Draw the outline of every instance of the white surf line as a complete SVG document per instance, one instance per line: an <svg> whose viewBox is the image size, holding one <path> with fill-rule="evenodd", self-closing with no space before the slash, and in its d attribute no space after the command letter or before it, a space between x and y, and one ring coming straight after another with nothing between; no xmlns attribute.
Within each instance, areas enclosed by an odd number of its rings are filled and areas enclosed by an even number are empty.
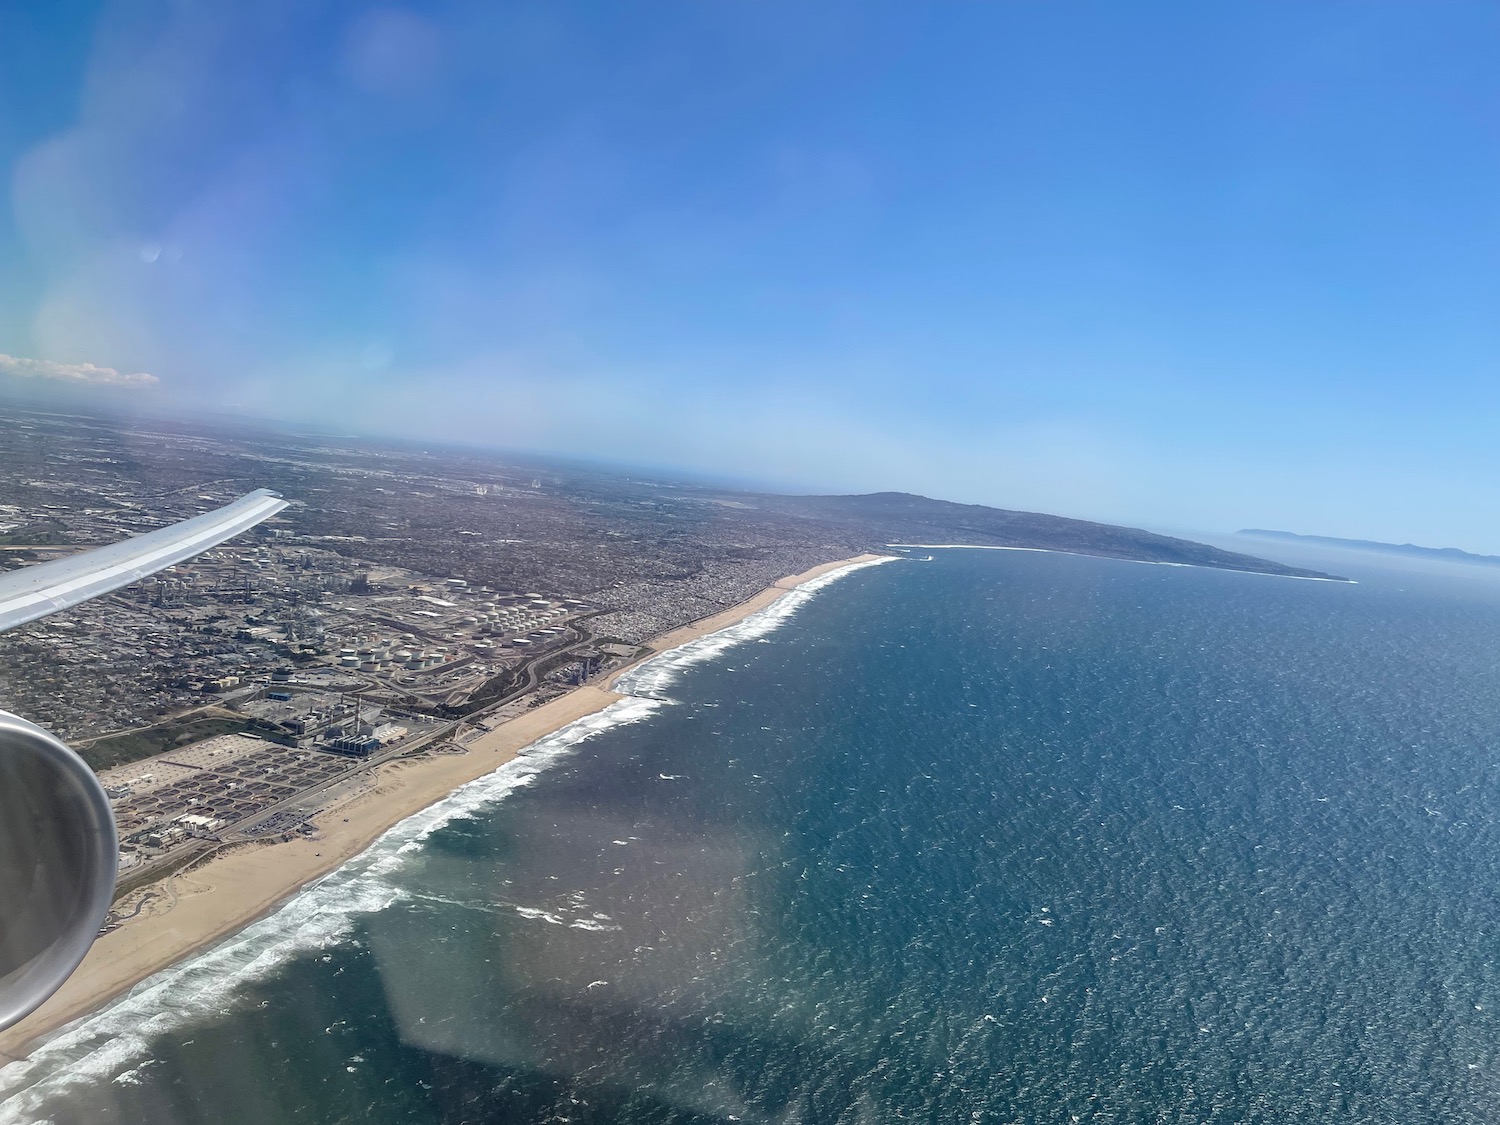
<svg viewBox="0 0 1500 1125"><path fill-rule="evenodd" d="M888 562L903 561L903 556L882 556L877 558L849 563L786 590L770 604L729 625L652 656L619 676L613 684L613 690L624 695L665 700L664 690L676 682L682 672L688 668L713 659L735 645L758 639L780 627L819 592L855 571Z"/></svg>
<svg viewBox="0 0 1500 1125"><path fill-rule="evenodd" d="M296 956L342 944L352 932L357 917L385 909L405 896L395 874L430 835L448 824L481 814L569 757L581 743L601 733L648 718L663 705L653 699L626 697L536 739L511 759L388 828L364 850L288 897L262 918L146 978L115 999L31 1044L27 1057L0 1067L0 1125L18 1125L44 1120L47 1102L81 1086L120 1079L130 1066L150 1057L152 1039L222 1015L244 999L243 986L262 978Z"/></svg>
<svg viewBox="0 0 1500 1125"><path fill-rule="evenodd" d="M1198 563L1175 562L1160 560L1130 559L1069 550L1014 546L965 544L886 543L886 547L893 549L951 549L1013 551L1037 553L1052 553L1099 559L1118 562L1225 571L1233 573L1278 578L1319 582L1329 582L1341 585L1356 585L1358 580L1329 577L1325 578L1307 575L1291 575Z"/></svg>
<svg viewBox="0 0 1500 1125"><path fill-rule="evenodd" d="M129 1064L148 1057L152 1038L220 1014L242 999L241 986L264 976L297 955L335 945L347 937L357 916L387 908L404 895L390 875L438 829L494 806L568 756L580 743L608 730L647 719L670 700L645 693L667 686L686 667L711 659L736 644L762 637L781 625L817 593L855 570L904 559L900 555L849 563L789 589L769 605L728 626L651 657L621 677L612 688L624 698L538 738L492 772L466 783L386 830L362 852L290 896L266 916L213 945L151 975L120 996L34 1043L27 1058L0 1067L0 1125L34 1121L49 1099L81 1085L124 1078Z"/></svg>

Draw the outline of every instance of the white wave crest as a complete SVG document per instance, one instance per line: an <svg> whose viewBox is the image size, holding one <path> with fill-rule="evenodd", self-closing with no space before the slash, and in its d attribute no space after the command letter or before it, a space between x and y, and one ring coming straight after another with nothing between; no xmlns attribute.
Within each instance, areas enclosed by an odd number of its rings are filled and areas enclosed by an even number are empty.
<svg viewBox="0 0 1500 1125"><path fill-rule="evenodd" d="M260 979L297 954L334 945L349 933L357 916L382 910L403 896L390 877L431 834L447 824L473 815L526 785L570 753L578 744L603 731L648 717L662 705L658 700L630 697L576 721L534 742L529 751L392 827L359 855L291 897L272 913L211 948L151 976L102 1009L66 1027L36 1047L28 1058L0 1067L0 1125L38 1122L46 1102L72 1088L96 1084L128 1071L129 1064L148 1057L152 1038L222 1012L241 999L244 984Z"/></svg>
<svg viewBox="0 0 1500 1125"><path fill-rule="evenodd" d="M244 984L262 977L294 953L331 946L348 931L355 916L388 906L398 895L387 883L370 877L364 864L352 863L292 897L280 909L213 948L152 975L102 1010L69 1026L34 1050L30 1057L0 1069L0 1122L34 1122L46 1101L71 1087L101 1082L147 1054L153 1037L220 1012L233 1003Z"/></svg>
<svg viewBox="0 0 1500 1125"><path fill-rule="evenodd" d="M566 924L566 920L561 915L540 908L520 906L515 906L515 911L519 916L531 920L540 920L549 924L562 926Z"/></svg>
<svg viewBox="0 0 1500 1125"><path fill-rule="evenodd" d="M896 560L896 556L882 556L836 568L789 590L767 607L749 615L738 622L650 658L623 674L615 681L614 690L627 695L667 700L666 690L676 682L685 669L712 660L736 645L761 638L783 625L819 592L836 581L858 570Z"/></svg>
<svg viewBox="0 0 1500 1125"><path fill-rule="evenodd" d="M570 928L594 932L618 932L622 930L620 926L591 919L579 919L567 924Z"/></svg>
<svg viewBox="0 0 1500 1125"><path fill-rule="evenodd" d="M209 949L154 974L100 1010L70 1024L35 1047L29 1057L0 1067L0 1125L45 1121L44 1104L70 1090L117 1078L126 1084L139 1083L144 1061L152 1038L226 1011L242 998L243 985L263 977L298 953L332 946L349 934L357 917L386 908L403 896L391 877L434 831L458 820L472 817L528 784L593 735L647 718L669 701L662 692L687 668L710 660L735 645L763 637L787 621L818 592L851 572L896 559L882 557L845 565L790 590L771 605L730 626L645 661L618 679L613 689L626 697L537 740L522 754L392 827L359 855L297 893L268 915ZM516 907L519 914L582 929L617 930L606 922L583 919L567 920L534 908Z"/></svg>

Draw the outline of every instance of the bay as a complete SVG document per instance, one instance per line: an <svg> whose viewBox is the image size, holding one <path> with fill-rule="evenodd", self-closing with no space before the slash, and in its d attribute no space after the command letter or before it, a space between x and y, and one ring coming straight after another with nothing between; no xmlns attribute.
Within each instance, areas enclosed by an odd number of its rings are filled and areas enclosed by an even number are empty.
<svg viewBox="0 0 1500 1125"><path fill-rule="evenodd" d="M1472 567L1404 568L1350 556L1326 567L1361 579L1352 586L1021 551L912 551L910 559L854 572L734 636L654 665L613 719L535 750L522 777L482 785L408 826L244 937L153 983L0 1075L0 1119L66 1122L929 1122L1488 1121L1500 1116L1500 970L1496 966L1500 697L1500 583Z"/></svg>

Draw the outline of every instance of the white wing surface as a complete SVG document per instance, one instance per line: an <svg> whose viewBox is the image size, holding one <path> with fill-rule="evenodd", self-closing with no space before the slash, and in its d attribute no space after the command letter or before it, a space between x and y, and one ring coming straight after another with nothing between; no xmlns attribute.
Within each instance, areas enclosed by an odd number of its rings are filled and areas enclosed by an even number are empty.
<svg viewBox="0 0 1500 1125"><path fill-rule="evenodd" d="M78 604L124 586L150 574L190 558L233 537L288 507L278 494L261 488L223 507L167 527L69 557L0 574L0 632Z"/></svg>

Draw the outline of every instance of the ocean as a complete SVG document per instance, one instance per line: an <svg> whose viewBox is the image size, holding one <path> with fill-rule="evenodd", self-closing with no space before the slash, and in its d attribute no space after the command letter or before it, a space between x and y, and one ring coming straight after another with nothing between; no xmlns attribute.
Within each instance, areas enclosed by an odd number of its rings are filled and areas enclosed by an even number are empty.
<svg viewBox="0 0 1500 1125"><path fill-rule="evenodd" d="M629 699L541 742L513 765L402 824L363 855L230 941L149 981L0 1073L0 1122L426 1123L1489 1122L1500 1120L1500 576L1480 568L1319 556L1352 585L1028 552L913 549L909 558L827 580L716 636L660 658L628 678Z"/></svg>

